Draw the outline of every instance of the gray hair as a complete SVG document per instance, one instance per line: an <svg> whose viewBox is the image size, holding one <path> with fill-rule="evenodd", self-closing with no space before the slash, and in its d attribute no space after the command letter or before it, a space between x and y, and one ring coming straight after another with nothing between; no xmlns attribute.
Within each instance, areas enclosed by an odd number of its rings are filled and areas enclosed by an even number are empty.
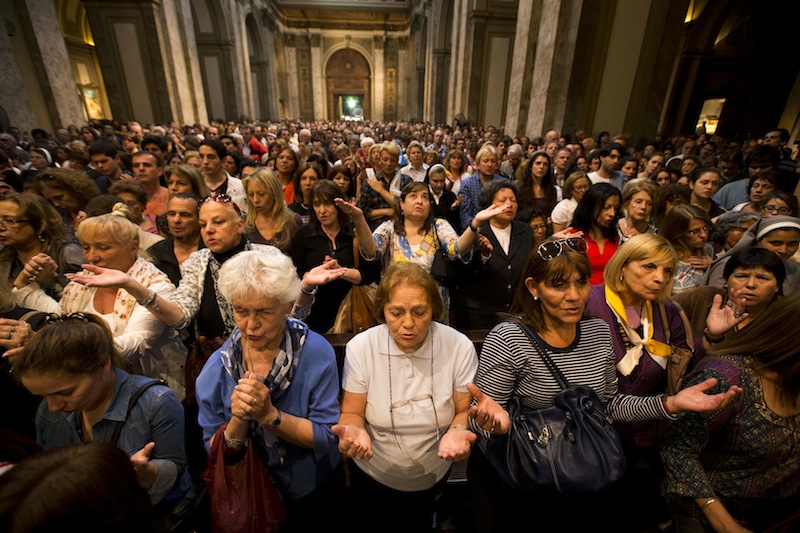
<svg viewBox="0 0 800 533"><path fill-rule="evenodd" d="M259 297L274 298L284 305L294 302L300 295L301 283L292 260L274 247L270 246L265 249L242 251L226 261L222 266L219 273L218 288L220 293L227 301L231 302L235 299L243 299L252 300Z"/></svg>

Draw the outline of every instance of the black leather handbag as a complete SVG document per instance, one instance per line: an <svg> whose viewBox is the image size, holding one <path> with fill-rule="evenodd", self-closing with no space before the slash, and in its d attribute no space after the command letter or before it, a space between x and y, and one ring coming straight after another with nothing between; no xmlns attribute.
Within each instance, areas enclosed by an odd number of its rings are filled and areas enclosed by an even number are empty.
<svg viewBox="0 0 800 533"><path fill-rule="evenodd" d="M487 458L503 482L512 488L526 491L591 492L605 488L621 478L626 470L626 461L621 441L601 401L593 389L583 386L571 386L526 325L514 320L524 331L563 390L554 397L554 406L543 409L523 410L517 397L512 397L508 404L511 426L507 436L489 439L486 451Z"/></svg>
<svg viewBox="0 0 800 533"><path fill-rule="evenodd" d="M451 261L448 256L443 244L439 239L434 220L433 231L434 229L435 253L434 260L431 267L430 274L436 280L439 285L451 288L455 285L456 277Z"/></svg>

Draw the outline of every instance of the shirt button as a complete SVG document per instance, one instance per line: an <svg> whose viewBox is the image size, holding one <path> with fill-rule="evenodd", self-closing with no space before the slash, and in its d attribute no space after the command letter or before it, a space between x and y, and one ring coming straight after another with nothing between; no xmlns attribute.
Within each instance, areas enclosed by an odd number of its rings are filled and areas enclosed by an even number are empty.
<svg viewBox="0 0 800 533"><path fill-rule="evenodd" d="M510 284L506 287L510 290L512 289L512 285Z"/></svg>

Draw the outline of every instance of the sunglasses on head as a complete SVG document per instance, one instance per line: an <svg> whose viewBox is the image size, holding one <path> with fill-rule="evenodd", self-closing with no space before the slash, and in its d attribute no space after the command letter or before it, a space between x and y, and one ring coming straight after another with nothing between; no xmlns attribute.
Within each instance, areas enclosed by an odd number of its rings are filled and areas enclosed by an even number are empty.
<svg viewBox="0 0 800 533"><path fill-rule="evenodd" d="M544 243L538 246L537 251L538 255L545 261L550 261L561 255L567 248L582 253L586 253L588 246L587 242L582 238L574 237L576 238L566 238Z"/></svg>
<svg viewBox="0 0 800 533"><path fill-rule="evenodd" d="M198 212L201 206L209 202L215 202L228 204L232 205L239 216L242 216L241 210L237 204L233 200L230 196L224 193L220 193L218 194L213 194L203 199L198 205Z"/></svg>

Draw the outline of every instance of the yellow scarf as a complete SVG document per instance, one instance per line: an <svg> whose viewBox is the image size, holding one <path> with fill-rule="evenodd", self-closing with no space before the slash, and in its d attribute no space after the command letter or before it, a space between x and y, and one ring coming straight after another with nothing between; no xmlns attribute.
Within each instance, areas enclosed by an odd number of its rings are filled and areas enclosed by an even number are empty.
<svg viewBox="0 0 800 533"><path fill-rule="evenodd" d="M639 363L644 348L648 349L647 353L662 369L666 369L668 358L672 352L671 346L662 342L653 339L654 328L653 323L653 310L651 301L645 300L641 320L643 326L644 340L639 335L635 329L630 326L624 306L618 294L606 285L605 290L606 301L620 323L634 347L627 350L625 355L616 365L619 372L623 375L630 375Z"/></svg>

